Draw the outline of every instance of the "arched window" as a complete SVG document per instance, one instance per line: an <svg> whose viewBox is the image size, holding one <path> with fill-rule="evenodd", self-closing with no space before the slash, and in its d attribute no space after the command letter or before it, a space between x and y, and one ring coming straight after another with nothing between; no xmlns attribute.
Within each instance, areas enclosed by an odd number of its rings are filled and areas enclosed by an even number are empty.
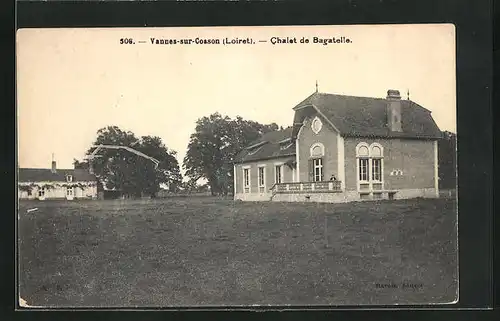
<svg viewBox="0 0 500 321"><path fill-rule="evenodd" d="M358 147L357 154L358 157L369 157L369 151L368 146L362 145Z"/></svg>
<svg viewBox="0 0 500 321"><path fill-rule="evenodd" d="M324 145L320 143L316 143L311 146L310 150L309 171L310 181L318 182L319 181L323 181L323 157L325 153Z"/></svg>
<svg viewBox="0 0 500 321"><path fill-rule="evenodd" d="M310 149L310 155L312 158L317 157L323 157L324 155L324 145L320 143L316 143L312 145Z"/></svg>
<svg viewBox="0 0 500 321"><path fill-rule="evenodd" d="M368 182L369 180L369 148L368 144L364 143L359 143L356 148L356 154L358 166L358 181L361 182Z"/></svg>
<svg viewBox="0 0 500 321"><path fill-rule="evenodd" d="M376 143L373 143L370 147L371 165L372 181L377 182L382 182L383 160L383 148L380 144Z"/></svg>
<svg viewBox="0 0 500 321"><path fill-rule="evenodd" d="M379 184L383 182L383 146L377 143L373 143L369 145L363 142L357 145L356 148L357 165L358 173L358 182L360 185L360 187L368 187L374 185L373 183Z"/></svg>

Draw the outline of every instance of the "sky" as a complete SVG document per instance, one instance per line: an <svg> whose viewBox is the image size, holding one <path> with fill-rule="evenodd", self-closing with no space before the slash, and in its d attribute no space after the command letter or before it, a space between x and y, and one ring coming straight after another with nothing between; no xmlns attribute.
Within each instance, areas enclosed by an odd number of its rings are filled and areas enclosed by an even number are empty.
<svg viewBox="0 0 500 321"><path fill-rule="evenodd" d="M320 92L360 96L385 98L388 89L398 89L405 100L409 89L410 99L430 110L440 129L456 132L455 31L451 24L415 25L271 27L153 28L128 29L120 28L98 29L20 29L17 35L17 86L18 162L20 167L49 168L53 154L59 168L72 168L73 159L81 159L94 140L98 129L112 125L134 132L137 136L150 135L160 136L167 147L176 151L181 165L197 119L216 112L233 117L239 115L246 119L266 123L274 122L285 127L292 124L294 106L314 92L316 81ZM179 39L252 39L254 44L180 44ZM351 43L332 43L325 45L313 42L313 37L349 39ZM271 44L271 37L296 38L297 43ZM179 40L177 44L152 45L151 38ZM133 39L136 44L120 44L120 39ZM302 38L310 39L310 43L299 43Z"/></svg>

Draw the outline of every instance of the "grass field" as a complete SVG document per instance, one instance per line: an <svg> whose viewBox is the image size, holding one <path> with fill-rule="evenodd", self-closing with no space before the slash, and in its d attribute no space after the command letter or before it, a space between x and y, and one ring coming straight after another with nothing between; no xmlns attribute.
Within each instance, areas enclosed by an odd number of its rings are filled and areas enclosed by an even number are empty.
<svg viewBox="0 0 500 321"><path fill-rule="evenodd" d="M451 199L366 202L343 204L237 202L202 197L138 201L73 201L20 202L19 234L20 294L30 305L49 306L153 306L269 305L318 305L420 303L450 302L456 299L457 285L456 226L456 202ZM35 207L39 209L27 214L27 209ZM403 289L402 282L412 285Z"/></svg>

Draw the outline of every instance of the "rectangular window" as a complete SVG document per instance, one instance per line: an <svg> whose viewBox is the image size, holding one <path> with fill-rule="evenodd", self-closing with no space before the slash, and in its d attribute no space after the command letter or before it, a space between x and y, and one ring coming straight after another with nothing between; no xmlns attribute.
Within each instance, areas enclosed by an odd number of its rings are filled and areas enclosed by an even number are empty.
<svg viewBox="0 0 500 321"><path fill-rule="evenodd" d="M282 165L276 165L275 168L275 183L279 184L282 183Z"/></svg>
<svg viewBox="0 0 500 321"><path fill-rule="evenodd" d="M258 170L258 175L259 191L260 193L264 193L265 191L265 167L259 167Z"/></svg>
<svg viewBox="0 0 500 321"><path fill-rule="evenodd" d="M39 197L43 197L45 194L45 190L46 189L43 188L39 189L38 194Z"/></svg>
<svg viewBox="0 0 500 321"><path fill-rule="evenodd" d="M360 158L362 159L359 159L359 180L362 181L368 181L369 178L368 173L368 159L364 158Z"/></svg>
<svg viewBox="0 0 500 321"><path fill-rule="evenodd" d="M375 181L380 182L381 180L382 164L381 159L372 159L372 180Z"/></svg>
<svg viewBox="0 0 500 321"><path fill-rule="evenodd" d="M32 193L31 189L28 189L27 191L27 195L30 196L32 195Z"/></svg>
<svg viewBox="0 0 500 321"><path fill-rule="evenodd" d="M67 196L72 196L73 194L73 187L68 187L67 190Z"/></svg>
<svg viewBox="0 0 500 321"><path fill-rule="evenodd" d="M250 169L247 168L243 170L244 176L244 191L245 193L249 193L250 191Z"/></svg>
<svg viewBox="0 0 500 321"><path fill-rule="evenodd" d="M323 179L323 166L321 157L313 160L314 177L314 181L316 182L324 180Z"/></svg>

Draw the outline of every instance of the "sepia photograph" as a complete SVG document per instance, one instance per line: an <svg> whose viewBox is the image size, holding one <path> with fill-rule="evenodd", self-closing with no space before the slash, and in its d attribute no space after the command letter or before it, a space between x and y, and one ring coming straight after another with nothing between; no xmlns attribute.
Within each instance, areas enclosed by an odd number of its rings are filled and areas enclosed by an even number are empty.
<svg viewBox="0 0 500 321"><path fill-rule="evenodd" d="M456 51L455 28L452 24L395 24L387 25L206 27L118 28L37 28L17 30L17 212L18 301L20 307L36 309L73 308L334 307L353 306L450 305L459 302L456 89Z"/></svg>

